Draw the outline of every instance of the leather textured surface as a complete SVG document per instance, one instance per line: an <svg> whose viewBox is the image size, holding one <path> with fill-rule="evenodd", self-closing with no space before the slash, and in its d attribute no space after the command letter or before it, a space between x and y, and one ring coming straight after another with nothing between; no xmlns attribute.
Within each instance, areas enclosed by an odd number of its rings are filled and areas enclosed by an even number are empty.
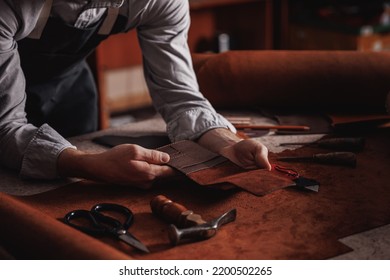
<svg viewBox="0 0 390 280"><path fill-rule="evenodd" d="M192 141L183 140L175 143L158 148L158 150L168 153L170 156L170 160L168 165L175 168L183 173L187 175L194 172L210 168L219 164L227 161L227 159L219 155L204 148Z"/></svg>
<svg viewBox="0 0 390 280"><path fill-rule="evenodd" d="M201 91L216 108L252 108L256 106L294 110L307 109L314 111L323 110L327 113L331 111L346 111L359 112L372 110L386 114L385 101L390 88L390 53L384 52L334 51L231 51L220 54L212 55L194 55L194 66Z"/></svg>
<svg viewBox="0 0 390 280"><path fill-rule="evenodd" d="M250 170L246 170L236 165L225 158L204 148L192 141L185 140L159 148L159 150L170 154L171 159L168 165L172 166L186 175L198 184L205 186L220 187L217 185L221 184L221 187L226 188L228 184L241 188L255 195L264 195L278 189L295 185L291 179L275 172L262 169Z"/></svg>
<svg viewBox="0 0 390 280"><path fill-rule="evenodd" d="M4 194L0 196L0 215L2 227L0 234L0 243L9 253L17 258L64 259L120 259L124 257L139 259L324 259L336 256L351 250L337 241L341 238L390 223L390 185L388 173L390 169L390 131L366 136L366 149L357 155L358 163L356 168L323 165L310 163L288 163L288 166L300 171L302 176L316 179L322 184L318 193L303 191L293 188L285 188L260 197L237 188L225 191L200 186L183 177L168 181L160 182L151 190L141 190L128 186L118 186L84 181L41 194L28 197L11 197ZM151 250L150 254L141 253L120 241L105 237L93 238L63 224L60 220L67 212L76 209L88 209L98 202L115 202L129 207L135 214L134 223L129 230ZM187 243L174 247L170 245L167 233L168 224L152 214L149 204L152 198L159 194L162 194L198 213L206 220L210 220L233 208L237 208L237 218L235 222L223 226L213 238L201 242ZM286 156L324 152L320 149L307 147L299 150L282 152ZM271 162L276 164L275 155L271 155Z"/></svg>

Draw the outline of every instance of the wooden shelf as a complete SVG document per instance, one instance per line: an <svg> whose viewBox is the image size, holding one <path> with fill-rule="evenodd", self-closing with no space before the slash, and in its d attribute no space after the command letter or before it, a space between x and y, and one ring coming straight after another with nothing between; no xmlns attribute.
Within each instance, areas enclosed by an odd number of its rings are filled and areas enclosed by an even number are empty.
<svg viewBox="0 0 390 280"><path fill-rule="evenodd" d="M356 3L328 1L313 2L307 5L304 0L299 1L292 1L290 6L291 20L289 23L288 49L299 50L347 50L370 51L377 51L390 50L390 27L381 23L381 17L384 11L383 5L385 1L381 0L363 1L356 1Z"/></svg>
<svg viewBox="0 0 390 280"><path fill-rule="evenodd" d="M290 30L289 49L296 50L346 50L369 51L390 51L390 33L361 35L351 34L313 27L304 25L294 24L290 24Z"/></svg>
<svg viewBox="0 0 390 280"><path fill-rule="evenodd" d="M218 34L223 33L228 34L232 42L231 49L271 49L274 47L273 36L273 5L274 1L270 0L198 0L190 1L191 24L188 41L191 52L217 51L216 44Z"/></svg>

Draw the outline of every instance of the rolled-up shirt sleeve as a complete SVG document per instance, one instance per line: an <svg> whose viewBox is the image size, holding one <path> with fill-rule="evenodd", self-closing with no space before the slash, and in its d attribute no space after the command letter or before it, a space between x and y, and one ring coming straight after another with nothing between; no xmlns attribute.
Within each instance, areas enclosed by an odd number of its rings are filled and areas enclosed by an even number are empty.
<svg viewBox="0 0 390 280"><path fill-rule="evenodd" d="M144 59L145 78L155 107L167 123L167 132L172 141L187 139L194 140L210 129L223 127L235 131L234 127L224 118L217 113L205 97L200 93L199 88L193 68L191 57L187 42L187 37L190 21L188 0L176 0L160 1L149 1L149 5L141 12L134 8L139 18L137 27L139 40ZM140 2L134 0L131 2Z"/></svg>
<svg viewBox="0 0 390 280"><path fill-rule="evenodd" d="M23 72L20 65L20 60L17 48L17 38L21 38L30 32L29 26L34 26L35 22L36 16L42 6L43 1L36 1L30 4L17 6L21 1L16 1L15 5L13 1L0 1L0 161L1 165L19 171L22 177L46 179L50 179L58 177L57 168L57 157L65 148L75 148L52 128L46 124L38 128L28 123L26 118L25 107L26 96L25 89L25 80ZM26 4L31 1L25 1Z"/></svg>

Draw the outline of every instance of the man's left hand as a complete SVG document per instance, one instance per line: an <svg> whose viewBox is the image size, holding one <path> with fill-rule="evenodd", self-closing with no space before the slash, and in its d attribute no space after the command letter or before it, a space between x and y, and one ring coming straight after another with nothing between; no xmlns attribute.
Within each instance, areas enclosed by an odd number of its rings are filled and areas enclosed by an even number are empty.
<svg viewBox="0 0 390 280"><path fill-rule="evenodd" d="M261 142L251 139L244 140L240 138L228 129L218 128L209 131L202 135L198 141L199 144L212 151L220 154L227 158L236 164L246 169L264 168L270 170L271 170L271 165L268 159L268 149Z"/></svg>
<svg viewBox="0 0 390 280"><path fill-rule="evenodd" d="M246 140L243 140L235 144L222 148L219 153L233 162L238 165L246 169L250 169L263 168L271 170L271 165L268 160L268 151L267 147L258 141L250 139Z"/></svg>

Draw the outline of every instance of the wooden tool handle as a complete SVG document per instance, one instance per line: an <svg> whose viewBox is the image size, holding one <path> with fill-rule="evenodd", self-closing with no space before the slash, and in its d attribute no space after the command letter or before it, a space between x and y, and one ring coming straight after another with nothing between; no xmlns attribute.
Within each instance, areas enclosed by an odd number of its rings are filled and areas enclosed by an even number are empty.
<svg viewBox="0 0 390 280"><path fill-rule="evenodd" d="M363 150L365 142L364 144L364 138L332 138L330 139L326 139L320 140L316 142L319 147L328 148L332 148L340 150L353 151L359 151Z"/></svg>
<svg viewBox="0 0 390 280"><path fill-rule="evenodd" d="M238 124L234 126L237 129L245 129L264 130L276 130L295 131L306 131L310 130L310 127L306 126L296 125L254 125L242 124Z"/></svg>
<svg viewBox="0 0 390 280"><path fill-rule="evenodd" d="M158 195L151 200L150 205L153 213L158 216L164 219L164 220L177 226L180 228L184 228L205 223L205 221L198 215L193 213L193 211L189 210L182 205L172 201L163 195Z"/></svg>
<svg viewBox="0 0 390 280"><path fill-rule="evenodd" d="M353 167L355 167L357 162L355 154L350 152L332 152L334 153L321 154L317 154L313 155L313 159L318 162L323 163L331 164L342 165Z"/></svg>

